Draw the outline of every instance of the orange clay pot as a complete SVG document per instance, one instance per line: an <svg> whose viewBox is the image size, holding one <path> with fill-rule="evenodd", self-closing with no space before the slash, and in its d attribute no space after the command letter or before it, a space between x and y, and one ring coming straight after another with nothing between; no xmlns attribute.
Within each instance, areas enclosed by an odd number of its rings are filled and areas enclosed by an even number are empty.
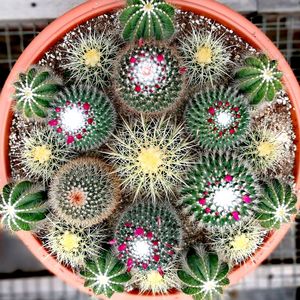
<svg viewBox="0 0 300 300"><path fill-rule="evenodd" d="M68 32L79 24L83 23L89 19L116 9L122 8L126 0L90 0L67 13L53 22L37 36L22 54L12 69L0 96L0 187L8 182L10 176L9 159L9 136L12 117L11 106L14 89L12 84L17 78L19 73L25 71L31 65L37 63L44 53ZM265 53L271 58L279 61L279 68L283 73L283 83L293 105L292 116L296 137L297 152L294 173L298 192L300 186L300 174L299 155L300 143L299 139L300 133L299 125L300 115L300 89L297 81L290 67L280 52L266 36L254 25L242 16L223 5L211 0L169 0L168 2L182 9L206 16L224 25L232 30L255 48ZM17 232L18 236L36 257L52 272L62 280L82 291L91 294L91 291L83 286L83 280L69 269L59 264L54 257L50 256L37 239L29 232ZM265 241L263 247L254 254L254 262L249 260L241 266L234 269L229 276L232 285L236 283L265 260L281 241L289 229L291 224L282 226L280 230L272 232ZM140 295L133 293L114 294L112 299L116 300L139 299L153 299L152 295ZM192 298L175 291L165 296L156 296L156 299L173 300L187 300ZM300 198L298 194L298 208L300 205Z"/></svg>

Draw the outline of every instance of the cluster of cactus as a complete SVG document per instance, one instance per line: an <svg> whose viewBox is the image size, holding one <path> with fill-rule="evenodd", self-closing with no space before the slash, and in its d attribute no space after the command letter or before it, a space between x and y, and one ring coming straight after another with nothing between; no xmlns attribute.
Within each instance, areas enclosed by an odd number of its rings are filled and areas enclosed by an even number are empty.
<svg viewBox="0 0 300 300"><path fill-rule="evenodd" d="M85 86L81 86L77 87L73 86L72 88L66 88L54 99L53 106L49 113L49 120L48 124L50 128L52 128L57 135L58 139L62 142L77 150L84 151L94 149L101 145L109 138L115 127L116 112L111 102L105 95L93 88L89 88Z"/></svg>
<svg viewBox="0 0 300 300"><path fill-rule="evenodd" d="M187 129L201 146L206 149L211 150L215 149L220 150L230 149L240 144L245 138L245 136L249 127L250 119L249 113L246 101L242 96L238 95L234 89L230 88L219 87L195 95L190 102L186 109L185 120Z"/></svg>
<svg viewBox="0 0 300 300"><path fill-rule="evenodd" d="M39 67L32 66L26 73L19 73L19 80L14 83L15 92L14 94L14 98L16 101L16 110L21 112L26 118L46 118L48 114L48 109L52 106L52 102L54 98L57 94L60 88L60 80L53 75L51 71L42 69Z"/></svg>
<svg viewBox="0 0 300 300"><path fill-rule="evenodd" d="M91 226L99 223L111 215L115 209L120 200L119 180L113 173L111 167L99 159L84 157L70 161L61 168L54 177L50 185L49 200L50 205L59 217L67 223L82 227Z"/></svg>
<svg viewBox="0 0 300 300"><path fill-rule="evenodd" d="M174 33L175 29L174 23L173 21L175 13L175 9L163 0L127 0L127 6L123 10L119 18L121 23L123 26L123 36L124 40L137 40L141 38L146 39L154 38L158 40L167 39L171 37Z"/></svg>
<svg viewBox="0 0 300 300"><path fill-rule="evenodd" d="M134 112L142 113L157 114L168 111L177 106L183 100L185 84L185 77L184 72L181 68L181 62L174 48L157 43L146 42L141 45L131 46L127 47L120 55L115 68L116 86L118 93L118 97L121 103L127 108Z"/></svg>
<svg viewBox="0 0 300 300"><path fill-rule="evenodd" d="M233 225L240 221L243 221L254 214L259 192L259 187L255 176L247 164L246 164L238 157L233 156L228 153L223 154L213 154L201 157L200 161L194 169L190 171L187 177L186 185L181 192L182 197L181 202L183 211L189 215L192 222L200 226L222 226Z"/></svg>
<svg viewBox="0 0 300 300"><path fill-rule="evenodd" d="M29 231L35 228L37 222L45 219L47 214L47 210L46 201L47 197L46 193L42 188L35 184L31 182L27 181L22 181L15 184L8 184L4 186L1 192L0 197L0 215L2 216L1 223L7 228L11 231L21 231L19 230Z"/></svg>
<svg viewBox="0 0 300 300"><path fill-rule="evenodd" d="M111 241L119 258L126 264L128 272L135 269L143 271L155 270L162 274L175 260L181 245L181 232L179 220L171 207L167 208L164 206L147 203L139 203L130 208L122 215L118 224L115 229L114 240Z"/></svg>

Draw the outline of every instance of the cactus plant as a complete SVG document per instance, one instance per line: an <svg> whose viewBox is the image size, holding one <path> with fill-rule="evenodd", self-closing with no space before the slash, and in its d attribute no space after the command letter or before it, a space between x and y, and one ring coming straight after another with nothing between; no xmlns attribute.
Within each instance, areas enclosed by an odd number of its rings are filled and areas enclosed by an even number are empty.
<svg viewBox="0 0 300 300"><path fill-rule="evenodd" d="M205 91L195 95L190 102L186 109L185 118L187 130L192 134L202 147L209 150L214 149L223 150L232 148L240 144L244 139L249 127L250 120L248 108L244 97L238 95L236 91L231 88L218 87L214 89Z"/></svg>
<svg viewBox="0 0 300 300"><path fill-rule="evenodd" d="M58 93L60 86L60 80L54 77L50 70L42 69L38 67L33 66L25 73L19 73L19 80L14 83L15 90L14 97L16 101L16 110L21 112L27 118L31 118L35 117L39 118L43 118L47 117L47 111L49 107L51 107L54 96Z"/></svg>
<svg viewBox="0 0 300 300"><path fill-rule="evenodd" d="M181 62L174 48L158 43L152 43L148 42L137 46L128 46L120 54L115 67L116 88L119 100L122 105L134 112L139 112L151 114L160 114L169 111L178 106L183 99L185 84L185 75L181 68Z"/></svg>
<svg viewBox="0 0 300 300"><path fill-rule="evenodd" d="M105 29L99 32L92 30L82 34L78 34L76 38L72 37L72 42L68 43L68 46L64 52L65 56L65 63L60 66L68 73L68 79L78 85L85 84L91 87L103 88L107 86L115 56L118 50L119 44L112 34L108 34Z"/></svg>
<svg viewBox="0 0 300 300"><path fill-rule="evenodd" d="M74 87L65 89L55 98L54 105L50 112L50 118L48 124L56 133L60 141L68 145L72 148L83 151L94 149L103 144L113 131L115 127L115 123L116 115L115 110L112 104L106 96L95 89L84 86Z"/></svg>
<svg viewBox="0 0 300 300"><path fill-rule="evenodd" d="M264 100L271 101L275 98L277 92L283 89L282 85L281 80L283 74L278 69L278 62L274 60L270 60L266 55L262 54L258 56L250 56L245 59L245 65L237 71L235 76L238 81L238 85L240 90L248 94L251 100L251 104L257 104Z"/></svg>
<svg viewBox="0 0 300 300"><path fill-rule="evenodd" d="M187 76L189 84L203 86L215 86L220 81L229 76L229 68L234 65L231 59L231 54L229 50L229 46L225 46L225 36L216 34L212 31L200 31L193 27L191 33L185 35L179 39L179 48L183 58L183 65L187 70Z"/></svg>
<svg viewBox="0 0 300 300"><path fill-rule="evenodd" d="M22 230L27 231L34 229L36 223L46 218L47 208L45 204L47 196L45 192L38 186L28 181L22 181L15 184L8 184L4 186L0 195L0 215L2 218L1 223L7 228L12 231L18 231Z"/></svg>
<svg viewBox="0 0 300 300"><path fill-rule="evenodd" d="M228 153L202 156L198 164L187 176L186 184L181 191L182 197L181 202L183 211L188 215L193 223L200 226L232 226L238 222L248 220L246 219L253 215L259 193L259 187L254 173L243 160Z"/></svg>
<svg viewBox="0 0 300 300"><path fill-rule="evenodd" d="M297 200L296 196L293 192L291 186L282 182L277 179L274 179L269 182L265 182L263 185L263 191L258 205L257 218L262 226L266 228L275 229L279 229L282 223L287 223L291 222L291 215L297 213L296 204Z"/></svg>
<svg viewBox="0 0 300 300"><path fill-rule="evenodd" d="M218 256L214 253L206 253L201 249L197 251L190 249L187 254L184 263L183 270L178 270L178 277L182 282L184 286L182 290L185 294L192 295L193 299L198 300L212 300L217 298L215 297L222 293L225 286L229 285L229 280L227 277L229 270L228 264L220 262Z"/></svg>
<svg viewBox="0 0 300 300"><path fill-rule="evenodd" d="M80 272L82 277L85 281L85 287L91 288L96 295L105 295L110 299L115 292L122 293L124 290L124 286L131 278L130 274L126 272L126 266L107 251L103 251L94 261L90 261L86 262L84 270Z"/></svg>
<svg viewBox="0 0 300 300"><path fill-rule="evenodd" d="M107 145L110 149L108 155L122 181L123 189L134 193L134 200L140 195L149 196L155 201L163 196L168 198L174 193L177 186L181 183L186 171L193 161L193 157L191 153L192 143L185 138L182 125L175 125L170 118L150 119L145 119L142 115L140 119L133 120L128 123L123 119L123 126L119 128L111 141Z"/></svg>
<svg viewBox="0 0 300 300"><path fill-rule="evenodd" d="M124 40L131 40L143 38L153 38L158 40L170 38L173 34L175 30L174 21L175 9L163 0L127 0L127 6L122 12L119 18L121 23L124 27L123 32L123 36Z"/></svg>
<svg viewBox="0 0 300 300"><path fill-rule="evenodd" d="M50 186L49 199L49 203L58 216L69 224L85 227L99 223L111 215L115 209L120 200L119 182L116 176L112 173L112 168L99 159L85 157L73 160L64 165L58 172L53 179Z"/></svg>
<svg viewBox="0 0 300 300"><path fill-rule="evenodd" d="M119 222L115 230L114 238L111 242L114 246L119 259L126 264L128 271L136 269L147 271L152 270L156 270L162 275L165 269L167 269L175 260L181 245L181 232L180 223L175 213L171 207L160 206L149 203L141 203L135 205L127 210L121 217Z"/></svg>

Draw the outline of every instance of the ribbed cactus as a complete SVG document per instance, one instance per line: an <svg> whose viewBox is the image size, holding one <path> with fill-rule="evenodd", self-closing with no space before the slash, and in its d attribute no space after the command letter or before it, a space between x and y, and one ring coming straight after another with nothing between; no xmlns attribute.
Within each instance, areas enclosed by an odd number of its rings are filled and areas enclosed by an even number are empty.
<svg viewBox="0 0 300 300"><path fill-rule="evenodd" d="M214 154L206 156L202 156L198 164L187 176L186 185L181 191L182 197L182 209L190 218L193 223L202 226L224 226L233 225L240 221L245 221L248 217L253 215L257 202L259 188L254 174L246 163L238 157L233 156L228 153L222 154Z"/></svg>
<svg viewBox="0 0 300 300"><path fill-rule="evenodd" d="M17 231L21 230L30 231L35 227L36 223L46 218L47 208L45 204L47 197L46 193L38 186L28 181L23 181L15 184L8 184L4 186L0 195L0 216L2 216L1 223L11 231Z"/></svg>
<svg viewBox="0 0 300 300"><path fill-rule="evenodd" d="M43 118L47 117L48 113L47 111L52 104L53 99L56 95L59 90L59 86L60 82L57 78L55 78L49 70L45 70L37 67L32 67L25 73L19 73L19 79L14 84L15 89L14 98L16 101L16 109L21 112L27 118L32 118L34 117Z"/></svg>
<svg viewBox="0 0 300 300"><path fill-rule="evenodd" d="M212 149L223 150L232 148L240 144L245 138L250 122L249 112L245 98L237 93L234 89L230 88L219 87L214 89L205 91L195 95L190 102L186 109L185 116L186 127L200 145L204 148L210 150Z"/></svg>
<svg viewBox="0 0 300 300"><path fill-rule="evenodd" d="M118 260L107 251L103 251L96 260L86 262L85 266L83 271L81 271L81 275L85 281L84 286L91 288L96 295L104 295L110 298L116 292L120 293L124 292L124 286L131 278L130 274L126 272L126 268L124 264Z"/></svg>
<svg viewBox="0 0 300 300"><path fill-rule="evenodd" d="M251 56L246 58L244 64L246 64L237 71L235 76L238 81L238 85L240 90L248 94L251 99L251 104L257 104L264 100L271 101L275 98L277 91L283 90L282 84L280 80L283 74L278 69L278 62L274 60L270 60L266 55L262 54L258 56Z"/></svg>
<svg viewBox="0 0 300 300"><path fill-rule="evenodd" d="M155 270L162 274L167 267L175 260L181 245L181 230L179 221L175 213L171 207L154 205L150 203L140 203L128 209L122 216L115 230L114 240L111 241L119 258L126 264L128 271L132 269L146 270Z"/></svg>
<svg viewBox="0 0 300 300"><path fill-rule="evenodd" d="M193 299L198 300L211 300L215 299L218 295L223 293L223 290L225 286L229 285L229 280L227 276L229 269L228 265L225 263L221 263L217 255L213 253L207 253L202 250L198 253L193 250L189 250L186 256L184 264L183 269L178 271L178 276L182 282L184 287L182 289L183 293L193 296Z"/></svg>
<svg viewBox="0 0 300 300"><path fill-rule="evenodd" d="M143 38L147 39L152 38L159 40L166 39L170 38L173 34L175 30L174 21L175 9L163 0L127 0L127 6L122 12L119 18L121 23L124 27L123 32L123 38L126 40L131 40Z"/></svg>
<svg viewBox="0 0 300 300"><path fill-rule="evenodd" d="M82 157L71 161L62 167L54 177L50 185L49 200L50 205L59 217L64 220L69 224L85 227L99 223L111 215L119 202L120 198L119 182L116 176L112 173L112 169L105 163L99 159Z"/></svg>
<svg viewBox="0 0 300 300"><path fill-rule="evenodd" d="M56 133L59 140L64 143L77 150L85 151L97 148L106 141L113 131L115 127L115 110L109 99L103 94L94 88L90 88L86 86L82 86L64 89L56 98L51 109L48 124Z"/></svg>
<svg viewBox="0 0 300 300"><path fill-rule="evenodd" d="M291 215L297 213L296 204L297 200L296 196L292 190L291 186L282 182L277 179L273 179L271 182L263 184L263 191L258 205L257 218L260 222L263 227L273 229L279 229L282 223L287 223L291 222Z"/></svg>
<svg viewBox="0 0 300 300"><path fill-rule="evenodd" d="M155 114L160 114L174 108L182 101L185 84L185 76L181 69L181 63L175 49L158 43L149 43L138 46L129 46L119 55L119 59L115 67L116 87L118 94L119 101L127 108L135 112L139 112Z"/></svg>

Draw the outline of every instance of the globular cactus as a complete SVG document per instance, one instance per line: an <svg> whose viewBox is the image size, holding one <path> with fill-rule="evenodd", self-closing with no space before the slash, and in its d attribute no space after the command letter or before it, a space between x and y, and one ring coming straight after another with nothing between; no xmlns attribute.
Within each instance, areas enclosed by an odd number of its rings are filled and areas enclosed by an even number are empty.
<svg viewBox="0 0 300 300"><path fill-rule="evenodd" d="M262 54L258 56L251 56L246 58L244 64L246 64L237 71L235 76L238 82L238 86L240 90L248 94L251 100L251 104L257 104L264 100L271 101L275 98L277 92L283 89L281 81L283 74L278 69L278 62L274 60L270 60L266 55Z"/></svg>
<svg viewBox="0 0 300 300"><path fill-rule="evenodd" d="M46 118L48 114L48 109L52 106L52 102L54 98L57 94L60 88L60 80L57 78L55 78L50 70L42 69L38 67L33 66L25 73L19 73L19 79L14 84L15 89L14 98L16 101L16 110L21 112L26 118Z"/></svg>
<svg viewBox="0 0 300 300"><path fill-rule="evenodd" d="M105 95L93 88L89 88L86 86L82 86L74 87L64 89L56 98L53 104L53 108L50 110L48 126L53 129L60 141L77 150L85 151L97 148L107 140L113 131L115 127L116 112L111 102Z"/></svg>
<svg viewBox="0 0 300 300"><path fill-rule="evenodd" d="M254 173L243 160L228 153L221 153L202 156L199 162L195 168L189 172L186 181L186 186L183 187L181 193L182 197L181 202L182 211L189 216L192 223L201 227L222 226L232 226L239 222L244 221L251 216L253 216L257 203L259 194L259 187Z"/></svg>
<svg viewBox="0 0 300 300"><path fill-rule="evenodd" d="M208 150L216 149L219 150L224 150L233 148L240 144L244 139L249 127L250 119L249 112L246 99L231 88L218 87L211 90L208 90L195 95L190 102L186 109L185 116L185 120L187 129L193 136L198 143L204 148Z"/></svg>
<svg viewBox="0 0 300 300"><path fill-rule="evenodd" d="M115 292L121 293L124 292L125 285L131 278L130 274L126 272L126 268L124 264L117 259L110 253L106 251L102 251L98 257L93 261L86 261L84 269L80 272L81 276L85 281L84 286L91 288L96 295L105 295L110 299Z"/></svg>
<svg viewBox="0 0 300 300"><path fill-rule="evenodd" d="M192 27L192 32L183 36L179 41L180 42L179 47L183 60L183 66L187 71L187 76L189 84L203 86L215 86L226 77L229 77L230 69L233 65L231 58L230 46L226 46L225 41L225 36L216 34L212 31L202 31Z"/></svg>
<svg viewBox="0 0 300 300"><path fill-rule="evenodd" d="M263 190L262 195L258 204L257 217L261 225L266 228L273 229L279 229L282 223L290 223L292 214L297 214L296 204L297 200L296 196L292 190L291 186L282 182L277 179L274 179L269 182L265 182L263 185Z"/></svg>
<svg viewBox="0 0 300 300"><path fill-rule="evenodd" d="M107 218L112 214L120 200L119 180L113 173L111 167L99 159L84 157L70 161L62 167L54 177L50 185L49 198L49 204L59 217L64 220L69 224L83 227L90 226L97 224Z"/></svg>
<svg viewBox="0 0 300 300"><path fill-rule="evenodd" d="M171 207L160 206L149 203L140 203L130 208L122 215L118 224L115 229L114 238L111 242L114 246L119 259L126 264L128 271L136 269L145 271L156 270L162 275L169 266L174 263L181 245L181 232L180 223L175 213Z"/></svg>
<svg viewBox="0 0 300 300"><path fill-rule="evenodd" d="M168 4L163 0L127 0L127 6L123 10L119 18L122 25L124 27L123 32L123 36L124 40L137 40L141 38L147 39L152 38L159 40L166 39L170 38L173 34L175 30L174 21L175 10L172 6Z"/></svg>
<svg viewBox="0 0 300 300"><path fill-rule="evenodd" d="M140 195L146 197L150 197L154 201L163 197L170 198L175 192L176 188L181 182L187 170L194 160L191 151L193 145L184 135L183 125L176 125L170 118L150 119L145 119L142 115L141 118L133 120L128 123L123 119L123 126L117 129L116 133L107 145L110 149L108 156L111 162L114 166L120 178L124 190L134 193L134 200Z"/></svg>
<svg viewBox="0 0 300 300"><path fill-rule="evenodd" d="M21 231L19 230L29 231L35 228L37 222L45 219L47 212L47 207L45 203L47 199L47 195L45 191L37 185L34 184L28 181L22 181L15 184L8 184L4 186L0 195L0 216L2 216L1 223L7 228L12 231Z"/></svg>
<svg viewBox="0 0 300 300"><path fill-rule="evenodd" d="M186 256L182 270L178 270L178 278L182 281L183 285L182 292L192 296L194 300L211 300L215 299L218 295L223 293L223 290L225 286L229 285L229 280L227 277L229 270L229 266L225 263L221 263L218 257L215 253L206 253L201 249L197 251L193 250L189 250Z"/></svg>
<svg viewBox="0 0 300 300"><path fill-rule="evenodd" d="M120 54L115 67L115 83L118 97L121 104L126 108L137 113L160 114L171 110L178 106L183 100L185 85L185 75L181 68L181 62L174 48L162 44L149 42L136 46L128 46Z"/></svg>

